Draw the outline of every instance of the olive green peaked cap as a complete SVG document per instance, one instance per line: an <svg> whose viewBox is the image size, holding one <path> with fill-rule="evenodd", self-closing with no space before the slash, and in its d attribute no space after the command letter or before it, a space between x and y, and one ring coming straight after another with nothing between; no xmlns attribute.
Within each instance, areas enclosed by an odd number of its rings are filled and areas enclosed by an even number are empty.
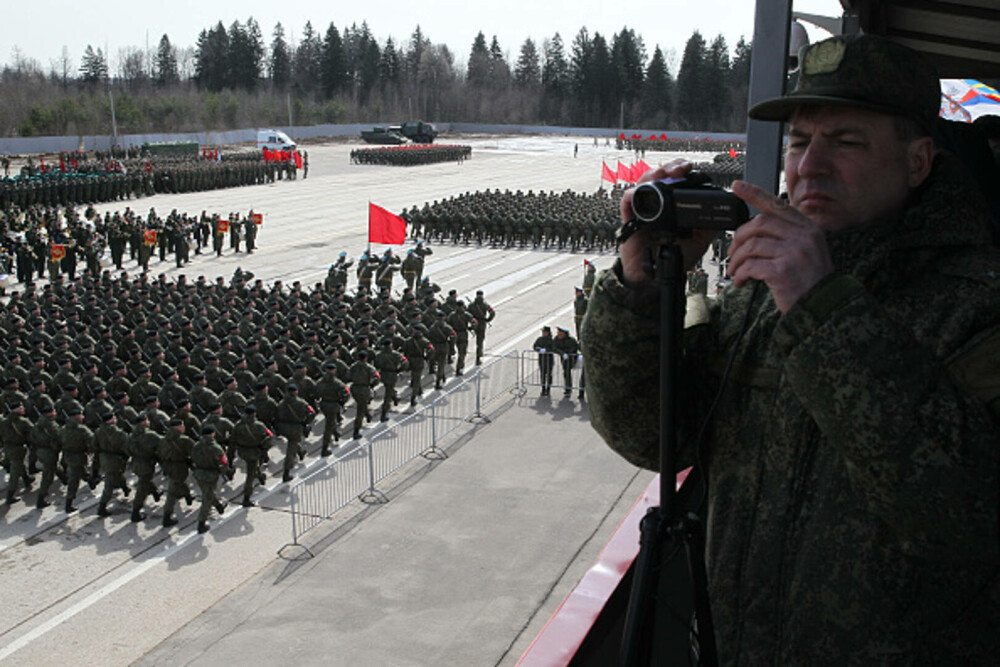
<svg viewBox="0 0 1000 667"><path fill-rule="evenodd" d="M851 107L910 117L919 122L928 132L932 132L940 107L940 82L935 68L919 53L905 46L874 35L855 34L834 37L803 47L799 54L800 69L798 81L794 90L782 97L760 102L749 109L749 116L755 120L785 121L802 105Z"/></svg>

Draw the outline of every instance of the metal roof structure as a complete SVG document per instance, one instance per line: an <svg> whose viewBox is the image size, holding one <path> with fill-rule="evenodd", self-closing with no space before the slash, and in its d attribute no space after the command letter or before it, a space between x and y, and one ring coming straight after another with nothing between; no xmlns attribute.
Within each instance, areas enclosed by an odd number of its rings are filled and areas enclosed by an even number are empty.
<svg viewBox="0 0 1000 667"><path fill-rule="evenodd" d="M859 31L881 35L924 53L936 66L942 78L1000 78L1000 0L840 0L844 11L844 32L852 33Z"/></svg>

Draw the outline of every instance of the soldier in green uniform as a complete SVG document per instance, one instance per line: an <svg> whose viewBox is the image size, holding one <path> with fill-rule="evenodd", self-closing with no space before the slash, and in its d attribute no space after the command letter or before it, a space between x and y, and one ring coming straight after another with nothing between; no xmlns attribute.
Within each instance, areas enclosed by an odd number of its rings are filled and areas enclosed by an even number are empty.
<svg viewBox="0 0 1000 667"><path fill-rule="evenodd" d="M60 432L60 440L67 477L66 490L65 510L68 514L77 510L73 503L76 497L80 481L85 478L88 453L92 450L94 434L83 424L83 412L80 406L71 406L66 413L66 422Z"/></svg>
<svg viewBox="0 0 1000 667"><path fill-rule="evenodd" d="M201 503L199 507L197 533L206 533L209 529L208 521L213 506L221 517L224 511L226 503L217 498L216 490L220 476L229 463L224 450L215 439L215 426L207 425L202 428L201 438L192 446L191 458L195 478L201 493Z"/></svg>
<svg viewBox="0 0 1000 667"><path fill-rule="evenodd" d="M133 419L133 428L127 440L126 446L130 459L131 472L136 475L136 480L130 518L133 523L142 521L145 517L142 511L147 497L151 494L157 503L160 499L161 495L154 482L155 467L164 437L150 428L149 418L146 413L140 413Z"/></svg>
<svg viewBox="0 0 1000 667"><path fill-rule="evenodd" d="M8 464L9 473L6 502L9 506L20 499L16 495L23 480L25 491L30 490L32 483L32 478L28 475L25 462L32 424L25 416L25 404L18 399L7 405L9 413L0 423L0 437Z"/></svg>
<svg viewBox="0 0 1000 667"><path fill-rule="evenodd" d="M316 396L320 410L324 417L324 428L323 432L321 456L329 456L331 452L331 441L339 443L340 433L339 428L343 409L350 396L349 388L338 376L338 365L332 361L323 364L324 373L315 386Z"/></svg>
<svg viewBox="0 0 1000 667"><path fill-rule="evenodd" d="M303 438L310 425L315 414L315 410L299 395L299 387L294 383L288 383L285 389L285 395L277 405L276 418L277 434L281 436L286 440L287 446L283 469L283 481L290 481L293 477L291 471L299 459L304 459L305 451L302 445Z"/></svg>
<svg viewBox="0 0 1000 667"><path fill-rule="evenodd" d="M554 340L549 326L543 326L541 330L541 335L533 342L533 348L538 354L538 360L540 376L541 392L541 396L549 396L553 379L553 369L554 361L553 348Z"/></svg>
<svg viewBox="0 0 1000 667"><path fill-rule="evenodd" d="M59 473L58 466L61 444L59 434L60 428L55 419L56 411L54 405L51 401L40 415L32 428L29 439L37 460L41 467L41 476L36 503L36 508L41 509L50 505L47 496L52 483Z"/></svg>
<svg viewBox="0 0 1000 667"><path fill-rule="evenodd" d="M439 309L432 311L435 318L428 330L428 339L433 346L432 364L435 375L435 389L441 389L445 382L446 368L449 346L456 337L456 333L445 320L445 312Z"/></svg>
<svg viewBox="0 0 1000 667"><path fill-rule="evenodd" d="M107 506L115 491L119 489L123 491L126 498L131 492L125 480L125 472L128 459L127 436L124 430L117 426L117 418L113 412L109 411L102 415L103 422L94 435L94 443L100 462L100 466L104 479L102 494L100 498L97 514L102 517L111 516Z"/></svg>
<svg viewBox="0 0 1000 667"><path fill-rule="evenodd" d="M487 327L495 317L495 310L485 301L483 290L477 290L475 299L469 307L469 311L475 319L475 333L476 339L475 364L480 365L482 361L484 353L484 344Z"/></svg>
<svg viewBox="0 0 1000 667"><path fill-rule="evenodd" d="M159 447L158 456L164 475L167 480L167 486L162 525L166 528L177 524L178 520L173 515L174 509L178 500L182 498L190 505L194 500L187 482L191 462L190 456L195 442L184 433L184 422L178 418L173 418L169 421L167 432Z"/></svg>
<svg viewBox="0 0 1000 667"><path fill-rule="evenodd" d="M561 327L557 327L556 337L552 344L552 350L560 360L563 376L564 396L568 396L572 393L573 384L572 371L575 367L579 353L579 346L576 339L569 335L568 329Z"/></svg>
<svg viewBox="0 0 1000 667"><path fill-rule="evenodd" d="M423 394L422 383L422 378L427 359L433 354L433 347L419 328L414 327L409 338L404 342L403 353L406 358L410 371L410 403L411 407L416 405L417 398Z"/></svg>
<svg viewBox="0 0 1000 667"><path fill-rule="evenodd" d="M383 401L381 407L380 421L387 421L391 405L398 405L398 398L396 387L399 373L407 368L407 363L404 355L393 349L391 339L385 338L380 343L380 349L373 359L373 364L379 374L384 390Z"/></svg>
<svg viewBox="0 0 1000 667"><path fill-rule="evenodd" d="M357 353L357 359L348 371L348 377L351 383L350 388L350 394L355 399L356 407L356 413L354 421L353 434L354 439L360 438L363 422L371 420L369 405L372 399L374 387L380 382L378 371L368 361L368 352L360 349Z"/></svg>
<svg viewBox="0 0 1000 667"><path fill-rule="evenodd" d="M244 413L241 418L234 426L232 440L236 445L238 455L244 462L246 466L246 477L243 489L243 507L252 507L256 504L251 500L254 484L264 484L266 478L264 473L261 469L261 463L267 461L267 454L272 433L266 426L256 419L256 406L251 403L244 406Z"/></svg>
<svg viewBox="0 0 1000 667"><path fill-rule="evenodd" d="M760 213L737 229L729 253L732 282L717 299L690 296L679 377L676 469L695 465L702 481L708 590L720 655L745 664L992 664L1000 653L1000 559L997 546L1000 401L1000 282L1000 255L992 238L990 217L963 164L933 146L940 105L940 77L923 57L899 43L868 34L851 34L816 42L800 51L798 80L794 91L750 108L752 119L789 122L784 170L787 199L740 180L732 191ZM582 330L592 424L609 445L632 463L659 469L658 315L650 307L658 297L641 259L656 243L639 232L621 243L619 263L598 278ZM698 230L680 246L688 269L705 253L715 232ZM690 166L678 161L652 172L651 178L682 177ZM626 192L621 211L628 212L632 193Z"/></svg>

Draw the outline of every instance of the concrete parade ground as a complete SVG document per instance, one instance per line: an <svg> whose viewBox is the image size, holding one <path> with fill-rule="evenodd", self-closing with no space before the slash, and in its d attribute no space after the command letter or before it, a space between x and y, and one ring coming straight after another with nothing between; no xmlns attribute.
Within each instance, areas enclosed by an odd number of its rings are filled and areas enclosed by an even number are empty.
<svg viewBox="0 0 1000 667"><path fill-rule="evenodd" d="M35 491L23 495L28 502L0 508L0 665L513 665L587 568L652 477L611 453L590 428L586 402L558 391L543 399L534 386L524 396L494 403L488 422L467 425L445 444L447 459L413 461L382 485L388 503L352 503L301 539L314 556L297 547L281 549L292 539L287 484L280 482L281 456L272 454L267 484L254 494L258 507L246 509L233 501L204 536L196 532L197 505L178 504L178 526L162 529L162 503L147 504L147 520L132 524L127 501L112 502L110 518L96 516L97 496L84 486L76 502L81 511L66 516L58 484L47 509L34 509ZM195 254L180 270L172 260L149 263L152 274L229 279L239 266L265 281L320 283L341 251L356 259L366 247L368 202L396 211L481 189L594 192L600 185L601 163L631 162L635 156L583 137L443 136L438 142L473 145L471 160L416 167L352 166L348 155L360 142L308 143L309 178L233 189L154 197L95 206L101 214L130 206L143 215L153 206L162 217L174 209L191 214L257 211L265 215L255 253ZM573 287L582 283L584 258L604 269L613 264L613 253L510 249L432 243L424 275L469 301L480 288L497 313L486 339L487 361L508 352L529 349L542 325L573 327ZM299 478L326 463L319 455L321 427L312 431L305 458L294 471ZM223 485L220 496L239 501L242 478ZM356 447L347 423L338 456ZM650 153L644 159L653 166L677 155ZM412 411L405 400L390 416L397 420ZM414 243L410 239L393 251L402 256ZM711 154L691 154L690 161L711 160ZM388 246L374 245L371 252L380 255Z"/></svg>

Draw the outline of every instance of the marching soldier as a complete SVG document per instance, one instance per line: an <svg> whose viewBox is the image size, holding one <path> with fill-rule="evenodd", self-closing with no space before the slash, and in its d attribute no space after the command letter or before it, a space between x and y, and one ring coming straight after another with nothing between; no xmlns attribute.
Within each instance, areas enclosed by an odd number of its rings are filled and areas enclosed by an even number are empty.
<svg viewBox="0 0 1000 667"><path fill-rule="evenodd" d="M353 430L353 439L360 438L363 423L371 420L369 405L372 399L373 389L380 381L379 373L368 361L368 354L366 350L360 350L357 354L357 359L348 372L348 376L351 382L350 393L354 398L356 403L356 412Z"/></svg>
<svg viewBox="0 0 1000 667"><path fill-rule="evenodd" d="M146 517L142 511L146 498L151 494L157 503L160 499L161 495L153 480L157 458L163 442L164 437L150 428L149 416L145 413L141 413L134 418L132 431L129 436L126 443L127 450L131 460L131 469L137 478L135 485L135 495L133 499L130 519L133 523L141 521Z"/></svg>
<svg viewBox="0 0 1000 667"><path fill-rule="evenodd" d="M206 533L209 529L208 520L213 507L222 516L227 502L217 499L216 490L222 470L228 467L229 463L225 452L216 440L215 435L215 426L207 425L202 428L201 438L192 446L191 459L194 470L194 476L201 493L201 503L199 507L197 533Z"/></svg>
<svg viewBox="0 0 1000 667"><path fill-rule="evenodd" d="M100 517L107 517L111 514L107 507L108 503L112 498L115 490L121 489L126 497L131 493L125 479L126 464L128 459L127 438L125 431L118 427L116 417L113 412L109 411L102 414L103 422L94 435L94 442L104 479L104 484L97 513Z"/></svg>
<svg viewBox="0 0 1000 667"><path fill-rule="evenodd" d="M477 290L475 299L469 307L469 311L475 319L476 352L475 353L476 359L475 364L480 366L484 353L484 342L487 328L492 320L495 318L495 310L485 301L483 290Z"/></svg>
<svg viewBox="0 0 1000 667"><path fill-rule="evenodd" d="M321 455L325 457L331 455L331 439L335 442L339 442L340 432L339 428L344 406L350 397L350 392L345 382L338 378L338 365L333 362L328 362L323 365L324 374L315 386L316 394L320 410L324 416L324 426Z"/></svg>
<svg viewBox="0 0 1000 667"><path fill-rule="evenodd" d="M396 387L399 373L408 368L405 356L393 349L391 339L386 338L381 341L380 345L381 349L374 357L373 364L377 370L384 388L384 394L381 409L380 421L387 422L390 405L398 405L398 398Z"/></svg>
<svg viewBox="0 0 1000 667"><path fill-rule="evenodd" d="M288 482L294 477L291 472L297 461L305 458L305 451L302 445L303 438L315 414L314 409L303 399L298 396L298 386L290 382L286 387L285 395L277 407L276 418L277 433L286 439L287 447L284 464L283 481Z"/></svg>
<svg viewBox="0 0 1000 667"><path fill-rule="evenodd" d="M187 482L190 465L190 456L195 442L184 433L184 422L178 418L172 418L169 423L167 432L159 447L158 455L164 475L167 479L167 489L162 526L168 528L177 524L178 520L172 516L178 499L184 498L189 507L194 499Z"/></svg>
<svg viewBox="0 0 1000 667"><path fill-rule="evenodd" d="M266 477L260 466L262 461L267 461L267 452L269 448L269 441L272 435L265 425L256 419L256 407L252 404L247 404L244 408L244 413L239 421L235 424L231 440L236 444L238 456L246 463L246 478L243 490L243 499L242 506L248 508L256 505L251 499L254 483L264 484Z"/></svg>
<svg viewBox="0 0 1000 667"><path fill-rule="evenodd" d="M23 480L25 491L30 491L33 480L26 470L25 461L32 425L30 421L25 417L25 407L23 401L17 400L7 406L9 411L9 415L0 422L0 434L9 469L9 475L6 502L9 506L20 499L15 496Z"/></svg>
<svg viewBox="0 0 1000 667"><path fill-rule="evenodd" d="M73 505L80 482L86 475L88 452L92 450L94 435L83 423L83 412L81 407L71 406L66 413L66 423L60 431L60 442L63 454L63 461L66 469L67 481L65 508L66 513L74 512L78 509Z"/></svg>

